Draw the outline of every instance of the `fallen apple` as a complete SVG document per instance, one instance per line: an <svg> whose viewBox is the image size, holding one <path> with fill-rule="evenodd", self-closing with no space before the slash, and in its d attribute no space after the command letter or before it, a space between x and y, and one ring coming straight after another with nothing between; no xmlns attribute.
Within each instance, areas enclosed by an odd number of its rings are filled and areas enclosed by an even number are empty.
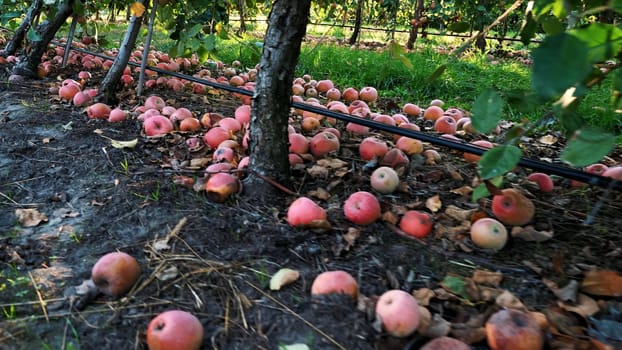
<svg viewBox="0 0 622 350"><path fill-rule="evenodd" d="M487 342L492 350L538 350L543 348L544 344L542 333L537 321L528 314L517 310L509 309L503 309L492 315L485 324Z"/></svg>
<svg viewBox="0 0 622 350"><path fill-rule="evenodd" d="M166 134L174 130L173 124L167 117L160 115L156 115L149 117L144 121L143 126L146 136L158 136Z"/></svg>
<svg viewBox="0 0 622 350"><path fill-rule="evenodd" d="M380 217L381 211L380 205L378 199L371 193L364 191L360 191L352 194L345 200L343 207L345 217L350 221L356 224L363 225L367 225L373 223Z"/></svg>
<svg viewBox="0 0 622 350"><path fill-rule="evenodd" d="M469 350L472 348L465 343L457 339L445 336L440 336L442 337L435 338L431 340L425 344L419 350Z"/></svg>
<svg viewBox="0 0 622 350"><path fill-rule="evenodd" d="M417 301L412 295L402 290L395 289L387 291L381 295L377 302L375 309L376 315L379 318L384 330L390 335L396 337L405 337L410 335L415 332L418 327L420 319L419 308Z"/></svg>
<svg viewBox="0 0 622 350"><path fill-rule="evenodd" d="M124 252L111 252L100 257L93 267L91 273L91 279L100 292L108 296L118 297L129 291L139 278L141 271L140 266L134 257Z"/></svg>
<svg viewBox="0 0 622 350"><path fill-rule="evenodd" d="M431 215L425 212L416 210L410 210L405 213L401 219L399 224L402 231L407 234L414 237L419 238L424 238L428 236L431 232L434 224L434 220Z"/></svg>
<svg viewBox="0 0 622 350"><path fill-rule="evenodd" d="M241 188L241 184L238 178L229 173L220 172L210 176L205 185L206 192L209 199L215 202L220 203L224 202L232 195L240 192Z"/></svg>
<svg viewBox="0 0 622 350"><path fill-rule="evenodd" d="M496 218L505 224L519 226L527 224L533 219L535 212L535 207L532 201L519 191L513 188L502 189L501 194L493 196L492 203L492 211Z"/></svg>
<svg viewBox="0 0 622 350"><path fill-rule="evenodd" d="M554 188L554 184L552 179L548 174L537 172L535 172L530 174L527 178L528 180L533 182L537 184L540 191L545 192L552 192Z"/></svg>
<svg viewBox="0 0 622 350"><path fill-rule="evenodd" d="M359 290L358 284L352 275L345 271L339 270L332 271L325 271L316 276L311 287L311 295L314 296L330 294L345 294L350 296L355 299L357 298Z"/></svg>
<svg viewBox="0 0 622 350"><path fill-rule="evenodd" d="M474 244L481 248L487 249L500 250L506 245L508 238L507 230L503 224L497 220L492 218L481 218L473 223L470 230L471 238Z"/></svg>
<svg viewBox="0 0 622 350"><path fill-rule="evenodd" d="M397 173L392 167L383 166L374 170L370 178L370 183L372 188L378 192L384 194L389 194L394 192L397 188L399 184L399 177Z"/></svg>
<svg viewBox="0 0 622 350"><path fill-rule="evenodd" d="M323 221L327 219L327 215L324 209L308 197L300 197L290 204L287 215L287 220L290 225L296 227L302 227L311 225L315 222Z"/></svg>
<svg viewBox="0 0 622 350"><path fill-rule="evenodd" d="M151 320L147 329L146 338L147 345L149 350L196 350L200 349L203 341L204 331L203 326L199 320L192 314L188 312L180 310L170 310L161 313Z"/></svg>

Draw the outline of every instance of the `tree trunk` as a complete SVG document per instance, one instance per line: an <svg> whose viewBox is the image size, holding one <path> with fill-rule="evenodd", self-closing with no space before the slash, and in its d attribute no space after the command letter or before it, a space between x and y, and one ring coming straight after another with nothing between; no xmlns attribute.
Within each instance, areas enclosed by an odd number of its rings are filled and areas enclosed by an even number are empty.
<svg viewBox="0 0 622 350"><path fill-rule="evenodd" d="M355 19L354 30L349 40L349 45L353 45L357 42L361 27L362 23L362 11L364 0L358 0L357 2L357 6L355 15Z"/></svg>
<svg viewBox="0 0 622 350"><path fill-rule="evenodd" d="M240 26L237 32L238 36L246 32L247 28L246 29L245 18L245 10L244 12L245 1L243 0L238 0L238 4L240 21Z"/></svg>
<svg viewBox="0 0 622 350"><path fill-rule="evenodd" d="M300 51L302 39L305 35L309 16L311 0L292 1L288 0L275 0L269 16L268 28L265 36L257 84L253 99L250 127L250 156L249 173L244 185L245 193L265 204L279 192L265 178L271 179L283 184L289 182L290 170L288 155L288 135L287 130L291 104L291 87Z"/></svg>
<svg viewBox="0 0 622 350"><path fill-rule="evenodd" d="M409 37L406 45L408 49L412 49L414 48L414 44L416 40L418 35L418 31L420 24L420 20L422 16L424 4L423 5L423 0L417 0L416 6L414 14L414 20L416 20L416 25L411 26L409 34Z"/></svg>
<svg viewBox="0 0 622 350"><path fill-rule="evenodd" d="M114 61L113 64L103 80L99 90L99 94L98 99L108 104L112 104L116 102L116 93L119 82L124 70L128 63L139 33L143 17L138 17L132 16L124 37L120 45L119 52ZM140 2L146 6L149 4L149 0L143 0Z"/></svg>
<svg viewBox="0 0 622 350"><path fill-rule="evenodd" d="M116 10L115 5L115 1L111 2L108 8L109 12L108 21L109 23L113 23L116 22L116 18L115 13Z"/></svg>
<svg viewBox="0 0 622 350"><path fill-rule="evenodd" d="M4 51L7 56L11 55L15 55L17 51L22 45L28 31L32 25L35 17L40 13L43 5L43 0L35 0L31 5L24 19L14 34L12 38L7 44Z"/></svg>
<svg viewBox="0 0 622 350"><path fill-rule="evenodd" d="M56 14L51 22L41 24L37 29L40 35L40 40L32 43L30 52L23 60L14 67L13 73L33 78L37 78L37 72L38 66L41 62L41 58L47 49L49 43L55 36L57 32L71 15L73 12L73 0L66 0L60 5Z"/></svg>

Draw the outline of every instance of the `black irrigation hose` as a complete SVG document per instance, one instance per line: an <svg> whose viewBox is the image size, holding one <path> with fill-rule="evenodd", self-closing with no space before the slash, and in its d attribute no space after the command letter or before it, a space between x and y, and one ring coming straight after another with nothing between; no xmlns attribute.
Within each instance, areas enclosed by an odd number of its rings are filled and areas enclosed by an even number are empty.
<svg viewBox="0 0 622 350"><path fill-rule="evenodd" d="M293 102L291 107L334 118L346 122L350 122L375 129L411 138L460 151L481 155L487 150L468 143L454 141L422 132L393 126L343 113L337 112L303 103ZM551 175L555 175L608 189L622 191L622 182L596 174L589 173L573 168L521 157L518 165ZM254 92L240 88L214 82L180 73L167 71L156 67L146 67L158 73L171 76L223 90L248 96L252 96ZM81 49L72 47L73 50L105 59L113 60L115 58ZM141 66L134 62L128 62L129 65L136 67Z"/></svg>

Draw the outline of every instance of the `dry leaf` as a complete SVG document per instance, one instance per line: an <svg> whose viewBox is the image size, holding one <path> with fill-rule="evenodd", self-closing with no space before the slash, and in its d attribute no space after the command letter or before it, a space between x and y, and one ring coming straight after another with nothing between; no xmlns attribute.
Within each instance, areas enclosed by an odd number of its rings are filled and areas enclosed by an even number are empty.
<svg viewBox="0 0 622 350"><path fill-rule="evenodd" d="M205 167L210 163L211 159L206 157L201 157L203 158L195 158L191 159L190 163L190 167L197 168L201 168Z"/></svg>
<svg viewBox="0 0 622 350"><path fill-rule="evenodd" d="M485 284L496 287L500 287L499 286L503 278L503 274L499 272L488 271L482 270L474 270L472 277L473 281L478 284Z"/></svg>
<svg viewBox="0 0 622 350"><path fill-rule="evenodd" d="M110 139L112 147L119 149L128 148L134 148L137 144L138 139L137 138L129 141L121 141Z"/></svg>
<svg viewBox="0 0 622 350"><path fill-rule="evenodd" d="M581 284L581 291L590 294L604 296L618 297L622 296L622 277L618 272L609 270L598 270L596 271L589 271L585 273L585 277Z"/></svg>
<svg viewBox="0 0 622 350"><path fill-rule="evenodd" d="M566 287L560 289L557 284L553 281L547 279L543 279L543 283L554 293L556 297L562 301L567 302L576 302L579 286L577 280L571 280Z"/></svg>
<svg viewBox="0 0 622 350"><path fill-rule="evenodd" d="M417 300L418 304L418 305L425 306L429 305L430 301L430 300L436 296L435 292L428 288L422 288L412 292L413 297Z"/></svg>
<svg viewBox="0 0 622 350"><path fill-rule="evenodd" d="M309 192L309 196L314 197L321 200L326 200L330 199L331 195L326 189L320 187L315 190L313 190Z"/></svg>
<svg viewBox="0 0 622 350"><path fill-rule="evenodd" d="M322 158L324 159L319 159L316 163L317 165L328 168L334 169L338 169L343 168L348 166L348 163L340 159L336 158Z"/></svg>
<svg viewBox="0 0 622 350"><path fill-rule="evenodd" d="M506 290L502 293L496 298L495 302L498 306L513 309L522 310L526 310L525 305L514 295Z"/></svg>
<svg viewBox="0 0 622 350"><path fill-rule="evenodd" d="M130 14L131 12L132 16L139 17L143 16L144 13L146 9L144 5L142 3L138 2L134 2L130 7Z"/></svg>
<svg viewBox="0 0 622 350"><path fill-rule="evenodd" d="M548 134L549 135L542 136L539 140L539 142L543 144L550 145L555 144L558 140L555 136Z"/></svg>
<svg viewBox="0 0 622 350"><path fill-rule="evenodd" d="M455 338L462 341L467 344L474 344L482 342L486 339L486 332L485 327L480 326L478 327L470 326L466 324L453 324L452 329L450 333L451 337Z"/></svg>
<svg viewBox="0 0 622 350"><path fill-rule="evenodd" d="M311 177L316 178L324 178L324 179L328 177L329 173L328 169L319 165L314 165L310 168L306 170Z"/></svg>
<svg viewBox="0 0 622 350"><path fill-rule="evenodd" d="M529 226L522 227L518 226L514 226L511 231L511 237L518 238L527 241L543 242L552 239L554 234L553 231L540 231L536 230L533 226L529 225Z"/></svg>
<svg viewBox="0 0 622 350"><path fill-rule="evenodd" d="M451 193L459 195L464 196L471 194L473 190L473 188L467 185L466 185L459 188L450 190L450 194Z"/></svg>
<svg viewBox="0 0 622 350"><path fill-rule="evenodd" d="M595 314L599 311L599 307L596 301L588 296L582 293L578 294L577 303L573 305L558 301L558 305L562 308L567 311L574 312L586 318Z"/></svg>
<svg viewBox="0 0 622 350"><path fill-rule="evenodd" d="M446 215L458 221L470 221L471 216L479 209L463 209L458 207L454 205L448 205L444 212Z"/></svg>
<svg viewBox="0 0 622 350"><path fill-rule="evenodd" d="M176 266L172 265L160 271L156 274L156 278L162 281L165 281L170 280L175 278L179 275L179 271Z"/></svg>
<svg viewBox="0 0 622 350"><path fill-rule="evenodd" d="M419 305L418 304L419 312L419 324L417 330L418 332L422 334L426 332L427 331L429 327L431 322L432 316L430 312L426 307Z"/></svg>
<svg viewBox="0 0 622 350"><path fill-rule="evenodd" d="M270 281L270 290L279 290L283 287L294 282L299 279L300 273L297 271L292 269L286 268L282 268L273 275Z"/></svg>
<svg viewBox="0 0 622 350"><path fill-rule="evenodd" d="M15 209L15 215L17 219L21 226L26 227L33 227L38 225L42 222L47 222L48 220L47 216L43 213L40 213L37 209L32 208L28 209Z"/></svg>
<svg viewBox="0 0 622 350"><path fill-rule="evenodd" d="M42 141L43 144L49 144L51 142L52 138L43 138Z"/></svg>
<svg viewBox="0 0 622 350"><path fill-rule="evenodd" d="M398 216L394 213L390 211L385 211L387 212L382 213L381 220L389 223L396 226L399 220Z"/></svg>
<svg viewBox="0 0 622 350"><path fill-rule="evenodd" d="M440 222L435 225L434 231L434 235L435 239L446 238L452 241L457 240L460 235L464 235L470 232L471 223L468 221L463 221L457 226L452 226L446 225Z"/></svg>
<svg viewBox="0 0 622 350"><path fill-rule="evenodd" d="M442 202L440 199L439 195L435 195L431 197L429 197L426 201L426 208L427 208L434 213L436 213L442 206Z"/></svg>
<svg viewBox="0 0 622 350"><path fill-rule="evenodd" d="M347 252L355 243L356 241L360 236L361 232L359 229L353 227L349 227L346 233L342 236L344 240L345 240L347 244L345 248Z"/></svg>
<svg viewBox="0 0 622 350"><path fill-rule="evenodd" d="M430 324L423 335L430 338L435 338L448 335L451 330L451 323L442 318L439 314L434 314L430 322Z"/></svg>

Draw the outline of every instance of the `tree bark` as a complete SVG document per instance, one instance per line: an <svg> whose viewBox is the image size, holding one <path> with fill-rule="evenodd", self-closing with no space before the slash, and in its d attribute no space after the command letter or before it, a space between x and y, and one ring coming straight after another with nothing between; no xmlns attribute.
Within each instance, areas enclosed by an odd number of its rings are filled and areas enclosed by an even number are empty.
<svg viewBox="0 0 622 350"><path fill-rule="evenodd" d="M349 45L353 45L357 42L361 27L362 23L362 11L364 0L358 0L357 2L357 6L355 16L355 20L354 29L352 34L349 40Z"/></svg>
<svg viewBox="0 0 622 350"><path fill-rule="evenodd" d="M143 17L132 16L124 37L120 45L119 51L110 69L103 80L99 90L98 100L108 104L112 104L116 102L116 93L119 82L124 70L128 63L139 33ZM149 0L143 0L140 2L146 6L149 4Z"/></svg>
<svg viewBox="0 0 622 350"><path fill-rule="evenodd" d="M51 22L41 24L37 29L41 37L39 41L32 42L30 51L24 59L13 68L13 73L25 76L31 78L37 78L37 69L43 55L47 49L48 45L65 22L73 14L73 0L65 0L60 6L55 16Z"/></svg>
<svg viewBox="0 0 622 350"><path fill-rule="evenodd" d="M416 6L414 14L414 19L417 21L416 25L411 26L409 33L409 37L406 46L409 50L414 48L414 44L417 38L418 34L418 30L420 25L419 22L422 16L424 4L423 5L423 0L417 0Z"/></svg>
<svg viewBox="0 0 622 350"><path fill-rule="evenodd" d="M43 3L43 0L35 0L31 5L25 17L11 39L7 44L4 51L5 55L14 55L17 51L22 45L28 31L33 24L35 18L41 11Z"/></svg>
<svg viewBox="0 0 622 350"><path fill-rule="evenodd" d="M240 21L240 26L237 32L238 36L246 32L247 28L246 29L245 16L245 10L244 12L245 1L243 0L238 0L238 6Z"/></svg>
<svg viewBox="0 0 622 350"><path fill-rule="evenodd" d="M285 185L290 178L290 168L288 156L288 136L287 129L291 106L291 87L300 51L302 39L305 35L310 11L310 0L275 0L269 16L268 28L265 36L257 83L251 111L250 132L250 156L249 173L244 183L244 192L262 203L266 203L280 193L264 178L268 178Z"/></svg>

